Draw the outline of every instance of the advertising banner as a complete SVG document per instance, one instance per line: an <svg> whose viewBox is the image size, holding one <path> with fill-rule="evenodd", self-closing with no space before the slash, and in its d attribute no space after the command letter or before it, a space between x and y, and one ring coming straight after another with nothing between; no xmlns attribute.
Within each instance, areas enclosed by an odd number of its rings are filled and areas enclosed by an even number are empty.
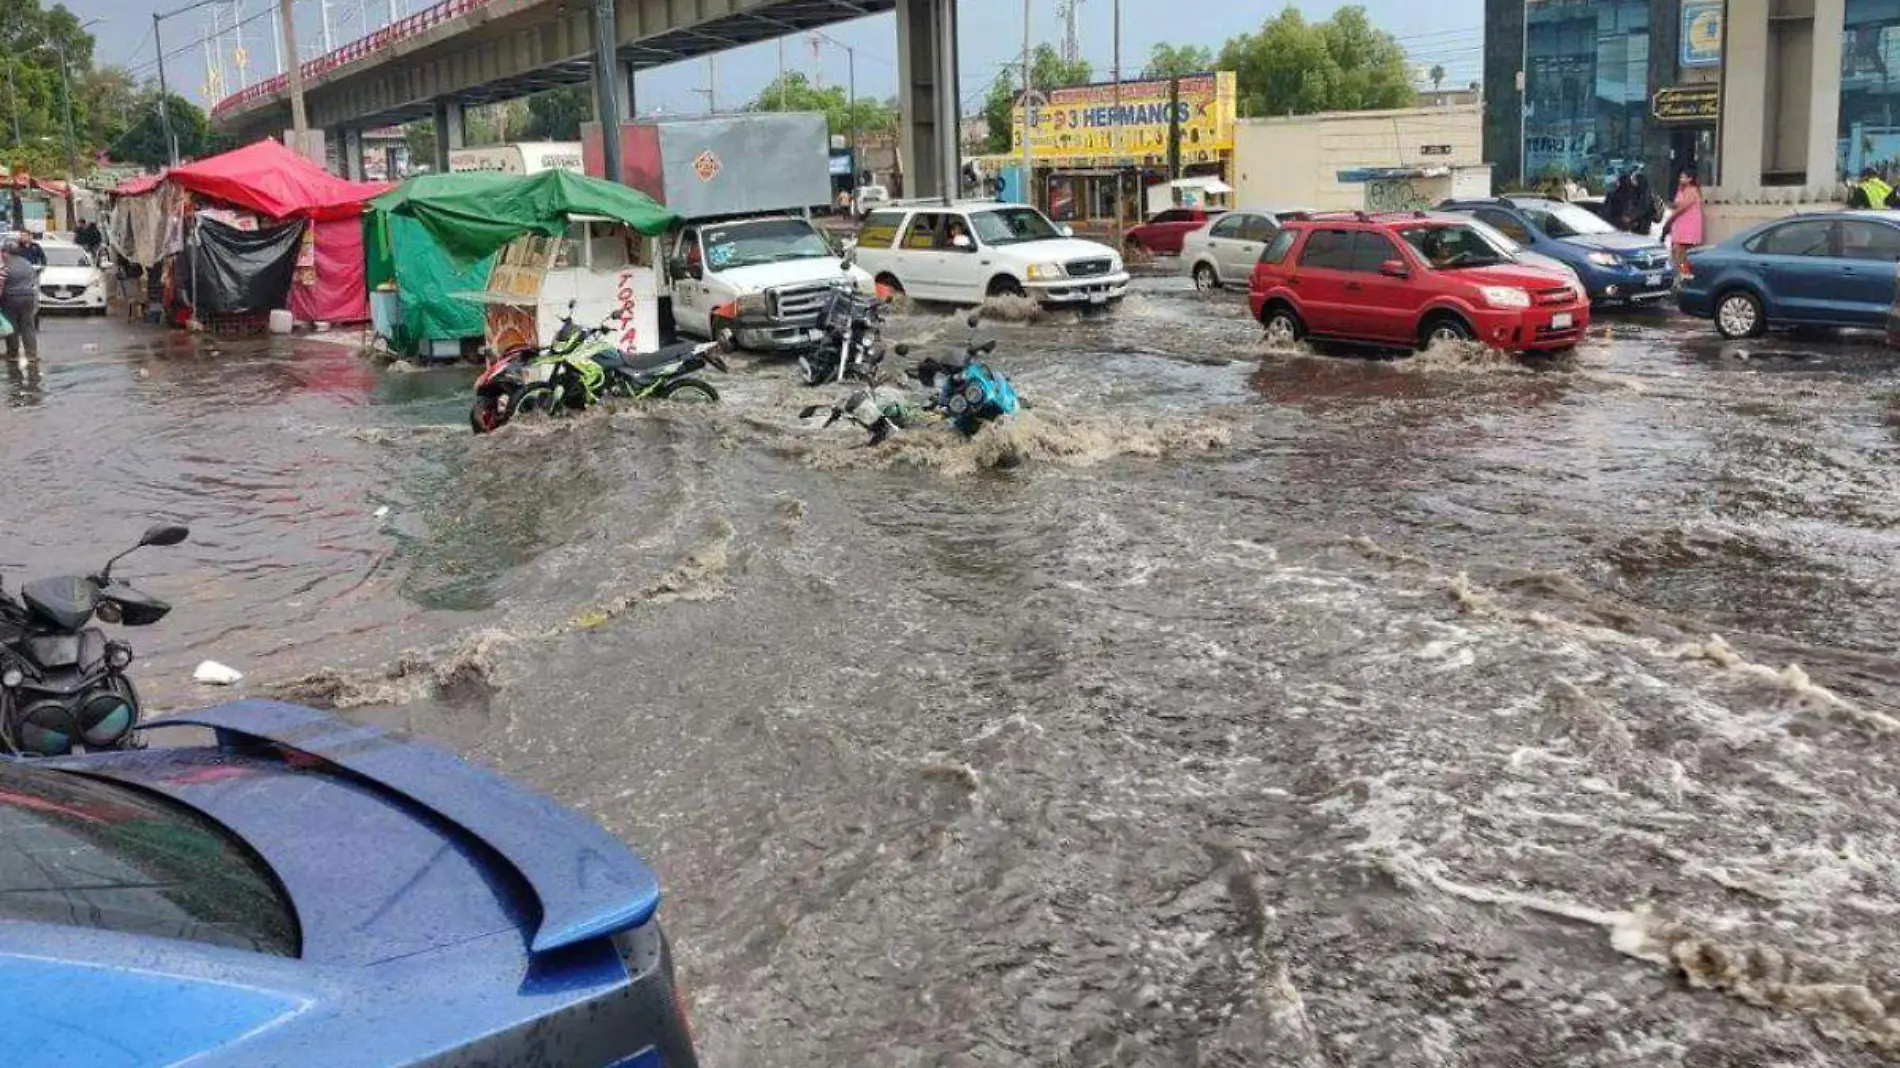
<svg viewBox="0 0 1900 1068"><path fill-rule="evenodd" d="M1179 104L1172 104L1170 83L1166 79L1121 83L1119 97L1113 83L1068 87L1037 93L1030 114L1032 156L1043 162L1072 163L1083 160L1160 161L1167 157L1170 126L1178 118L1181 131L1181 159L1184 164L1216 162L1233 150L1237 92L1233 71L1180 78ZM1021 152L1024 109L1019 105L1014 112L1014 151Z"/></svg>

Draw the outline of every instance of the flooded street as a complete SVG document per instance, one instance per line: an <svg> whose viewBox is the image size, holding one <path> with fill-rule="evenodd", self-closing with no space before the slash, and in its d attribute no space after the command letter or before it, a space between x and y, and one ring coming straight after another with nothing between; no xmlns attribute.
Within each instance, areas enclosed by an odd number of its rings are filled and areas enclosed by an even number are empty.
<svg viewBox="0 0 1900 1068"><path fill-rule="evenodd" d="M767 363L717 377L721 409L623 408L473 439L466 428L471 370L382 372L339 345L281 339L220 344L108 320L48 320L43 373L12 376L0 418L0 468L16 499L0 523L5 581L94 566L159 518L191 524L190 543L134 557L124 574L177 607L162 625L130 634L153 705L175 709L228 696L188 681L207 656L245 671L241 693L299 698L414 731L534 784L601 821L655 864L704 1061L710 1065L1876 1065L1900 1056L1900 569L1900 370L1874 338L1779 336L1737 345L1661 309L1606 313L1574 356L1529 364L1448 350L1402 361L1264 348L1239 294L1203 299L1177 278L1148 278L1113 317L985 324L1002 367L1035 406L1013 428L966 443L927 429L867 451L858 432L798 423L800 405L834 399ZM895 320L889 339L948 349L968 334L957 316L925 310Z"/></svg>

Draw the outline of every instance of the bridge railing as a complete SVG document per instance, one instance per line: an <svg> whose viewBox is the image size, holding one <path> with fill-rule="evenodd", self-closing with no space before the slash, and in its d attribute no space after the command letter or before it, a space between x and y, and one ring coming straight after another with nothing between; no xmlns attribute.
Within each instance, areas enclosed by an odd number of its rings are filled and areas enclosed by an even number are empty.
<svg viewBox="0 0 1900 1068"><path fill-rule="evenodd" d="M374 54L402 40L417 36L486 4L490 0L442 0L433 6L400 19L366 36L348 43L326 54L304 62L301 67L303 78L308 81ZM285 90L288 83L287 75L280 74L268 80L253 84L218 101L211 110L213 117Z"/></svg>

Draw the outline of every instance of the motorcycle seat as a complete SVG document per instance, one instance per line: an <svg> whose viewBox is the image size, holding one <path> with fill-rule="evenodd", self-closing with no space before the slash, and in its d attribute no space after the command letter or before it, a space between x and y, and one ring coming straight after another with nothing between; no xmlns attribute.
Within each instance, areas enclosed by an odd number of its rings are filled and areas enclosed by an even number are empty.
<svg viewBox="0 0 1900 1068"><path fill-rule="evenodd" d="M654 353L615 353L610 357L597 359L602 365L637 373L657 370L679 362L692 355L699 343L681 342L672 345L664 346Z"/></svg>

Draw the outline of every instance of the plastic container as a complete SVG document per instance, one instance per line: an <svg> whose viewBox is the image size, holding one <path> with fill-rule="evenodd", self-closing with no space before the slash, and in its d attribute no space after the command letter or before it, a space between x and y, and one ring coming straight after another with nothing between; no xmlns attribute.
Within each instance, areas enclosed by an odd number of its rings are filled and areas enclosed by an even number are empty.
<svg viewBox="0 0 1900 1068"><path fill-rule="evenodd" d="M287 308L270 311L268 327L270 334L290 334L293 329L293 319L292 314Z"/></svg>

